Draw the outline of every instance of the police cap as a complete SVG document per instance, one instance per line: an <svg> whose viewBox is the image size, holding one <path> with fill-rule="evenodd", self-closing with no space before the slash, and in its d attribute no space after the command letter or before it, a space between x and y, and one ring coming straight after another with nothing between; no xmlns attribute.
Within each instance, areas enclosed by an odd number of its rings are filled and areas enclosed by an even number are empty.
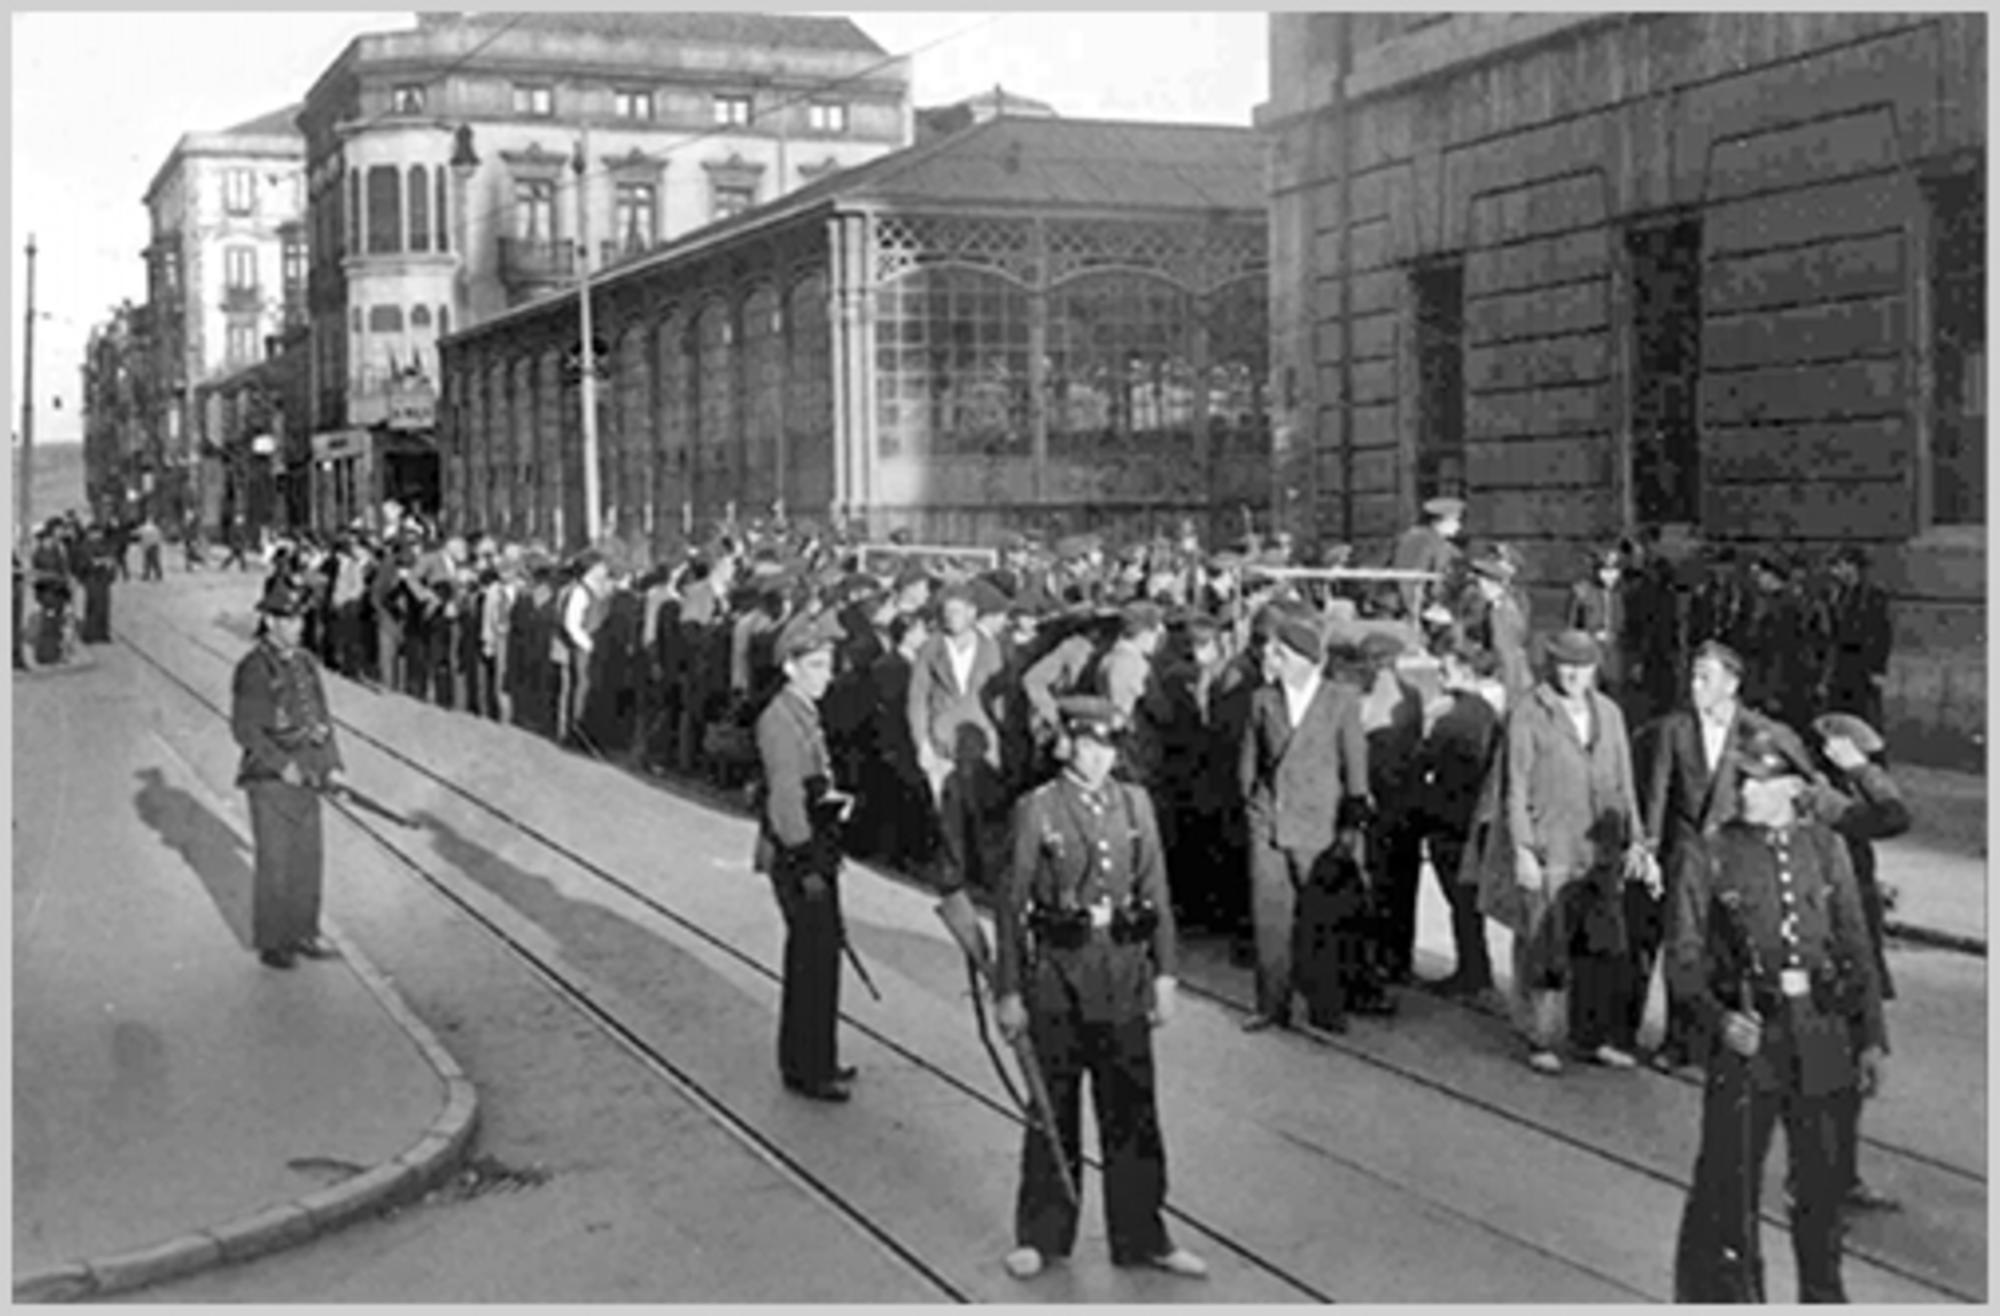
<svg viewBox="0 0 2000 1316"><path fill-rule="evenodd" d="M1462 516L1467 506L1463 500L1455 497L1441 496L1426 501L1421 509L1427 516L1439 520Z"/></svg>
<svg viewBox="0 0 2000 1316"><path fill-rule="evenodd" d="M1108 744L1114 742L1122 727L1122 721L1111 699L1093 695L1070 695L1057 699L1057 709L1064 731L1071 736L1089 737Z"/></svg>

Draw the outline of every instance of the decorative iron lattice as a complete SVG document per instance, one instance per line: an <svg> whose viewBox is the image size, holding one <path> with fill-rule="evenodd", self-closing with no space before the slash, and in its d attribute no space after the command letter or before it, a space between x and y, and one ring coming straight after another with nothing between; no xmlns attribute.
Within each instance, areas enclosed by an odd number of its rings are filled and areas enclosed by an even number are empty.
<svg viewBox="0 0 2000 1316"><path fill-rule="evenodd" d="M1266 240L1262 231L1253 227L1103 221L1078 221L1053 224L1046 231L1051 285L1087 271L1111 267L1154 270L1194 293L1204 293L1232 280L1266 268Z"/></svg>
<svg viewBox="0 0 2000 1316"><path fill-rule="evenodd" d="M1036 281L1034 235L1029 221L945 216L880 215L875 222L876 248L875 281L879 285L922 265L952 262L988 267L1026 284Z"/></svg>

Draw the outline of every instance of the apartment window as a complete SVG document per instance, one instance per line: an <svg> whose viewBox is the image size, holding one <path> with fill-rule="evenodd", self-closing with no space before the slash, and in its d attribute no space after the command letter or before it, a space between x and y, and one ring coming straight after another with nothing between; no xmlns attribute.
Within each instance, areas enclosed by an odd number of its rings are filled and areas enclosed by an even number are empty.
<svg viewBox="0 0 2000 1316"><path fill-rule="evenodd" d="M716 95L713 104L713 120L717 125L737 126L748 125L751 119L752 100L748 95Z"/></svg>
<svg viewBox="0 0 2000 1316"><path fill-rule="evenodd" d="M656 232L656 187L648 183L621 183L616 186L614 206L616 240L623 251L628 253L649 248L654 244Z"/></svg>
<svg viewBox="0 0 2000 1316"><path fill-rule="evenodd" d="M713 190L713 218L717 220L727 219L750 209L756 204L754 185L736 184L716 184Z"/></svg>
<svg viewBox="0 0 2000 1316"><path fill-rule="evenodd" d="M392 112L398 114L421 114L426 108L426 88L420 84L404 84L394 87L392 94Z"/></svg>
<svg viewBox="0 0 2000 1316"><path fill-rule="evenodd" d="M233 291L254 289L257 285L257 252L254 247L242 246L232 246L225 249L225 287Z"/></svg>
<svg viewBox="0 0 2000 1316"><path fill-rule="evenodd" d="M413 252L427 252L431 245L430 239L431 229L429 207L430 190L428 174L424 166L414 165L409 168L407 176L407 194L409 213L409 250Z"/></svg>
<svg viewBox="0 0 2000 1316"><path fill-rule="evenodd" d="M616 90L614 94L615 114L619 119L650 121L655 117L654 99L652 91L642 90Z"/></svg>
<svg viewBox="0 0 2000 1316"><path fill-rule="evenodd" d="M392 165L379 165L368 168L366 184L366 225L367 251L371 254L392 254L402 251L402 207L399 169Z"/></svg>
<svg viewBox="0 0 2000 1316"><path fill-rule="evenodd" d="M225 171L224 182L225 209L230 214L238 215L254 213L256 197L255 174L252 169L232 168Z"/></svg>
<svg viewBox="0 0 2000 1316"><path fill-rule="evenodd" d="M438 252L443 253L448 251L447 224L446 171L441 168L433 170L435 189L434 225L435 247Z"/></svg>
<svg viewBox="0 0 2000 1316"><path fill-rule="evenodd" d="M1985 246L1986 240L1984 175L1983 171L1949 176L1926 185L1931 224L1929 259L1930 323L1933 365L1930 520L1934 525L1983 525L1985 521Z"/></svg>
<svg viewBox="0 0 2000 1316"><path fill-rule="evenodd" d="M1465 493L1464 268L1460 260L1418 269L1413 275L1417 320L1418 405L1415 462L1416 496L1418 503L1443 495L1461 496Z"/></svg>
<svg viewBox="0 0 2000 1316"><path fill-rule="evenodd" d="M538 117L549 117L553 115L553 92L551 87L544 85L516 85L513 89L513 106L516 114Z"/></svg>
<svg viewBox="0 0 2000 1316"><path fill-rule="evenodd" d="M1702 226L1697 219L1635 229L1626 236L1633 288L1633 375L1631 481L1634 512L1641 523L1699 525L1701 519L1700 436L1698 401L1702 347Z"/></svg>
<svg viewBox="0 0 2000 1316"><path fill-rule="evenodd" d="M843 103L814 103L808 106L808 124L811 131L825 133L845 133L848 127L848 106Z"/></svg>
<svg viewBox="0 0 2000 1316"><path fill-rule="evenodd" d="M347 173L347 237L346 250L349 255L359 254L362 249L364 226L364 214L361 198L361 170L351 168Z"/></svg>
<svg viewBox="0 0 2000 1316"><path fill-rule="evenodd" d="M253 363L256 359L258 344L257 328L254 322L231 322L226 329L225 348L226 364L232 368Z"/></svg>
<svg viewBox="0 0 2000 1316"><path fill-rule="evenodd" d="M530 241L549 241L555 236L554 218L555 186L552 181L544 179L525 179L515 182L516 237Z"/></svg>

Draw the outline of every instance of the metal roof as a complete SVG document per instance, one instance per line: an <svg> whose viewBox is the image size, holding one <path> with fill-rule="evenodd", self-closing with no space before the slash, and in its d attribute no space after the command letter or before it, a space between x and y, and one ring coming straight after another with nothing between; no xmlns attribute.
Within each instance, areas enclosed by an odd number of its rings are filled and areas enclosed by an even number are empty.
<svg viewBox="0 0 2000 1316"><path fill-rule="evenodd" d="M743 12L597 12L549 11L524 13L486 12L461 14L431 22L487 26L511 22L512 30L586 33L621 40L679 41L708 45L755 46L852 51L882 55L887 53L851 20L841 17L815 17L795 14Z"/></svg>
<svg viewBox="0 0 2000 1316"><path fill-rule="evenodd" d="M295 120L301 106L295 103L235 125L223 130L221 136L300 136Z"/></svg>

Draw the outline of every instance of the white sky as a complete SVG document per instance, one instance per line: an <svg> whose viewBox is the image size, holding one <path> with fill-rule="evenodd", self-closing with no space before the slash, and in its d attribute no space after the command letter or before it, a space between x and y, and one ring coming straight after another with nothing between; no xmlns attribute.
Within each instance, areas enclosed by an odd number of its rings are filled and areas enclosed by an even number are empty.
<svg viewBox="0 0 2000 1316"><path fill-rule="evenodd" d="M6 328L9 430L19 431L24 245L31 232L37 239L36 441L79 439L81 353L90 328L122 299L144 300L145 284L140 252L148 240L142 194L182 132L218 130L298 100L355 35L412 27L410 13L240 11L229 13L12 13L10 221L6 244L11 296ZM996 85L1050 103L1064 116L1249 124L1253 107L1267 97L1266 15L1258 12L858 12L850 15L884 48L900 55L949 37L913 59L914 97L919 106L947 103Z"/></svg>

